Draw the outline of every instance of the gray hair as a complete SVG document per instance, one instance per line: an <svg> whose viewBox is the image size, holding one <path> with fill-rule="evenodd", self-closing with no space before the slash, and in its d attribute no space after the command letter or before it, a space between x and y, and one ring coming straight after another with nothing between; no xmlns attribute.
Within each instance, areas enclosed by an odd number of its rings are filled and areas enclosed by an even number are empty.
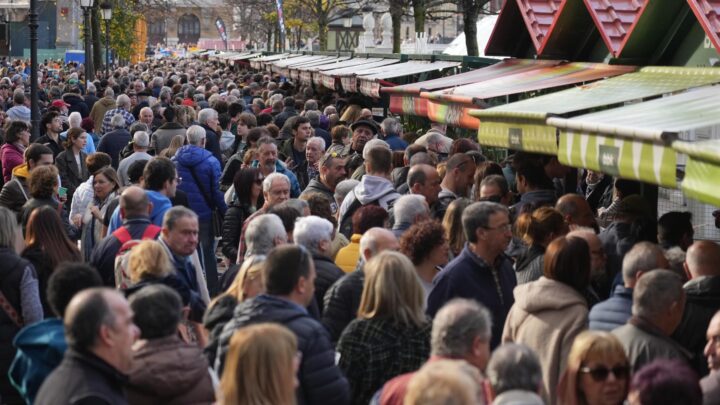
<svg viewBox="0 0 720 405"><path fill-rule="evenodd" d="M115 94L113 88L109 86L107 86L104 91L104 96L107 97L114 98Z"/></svg>
<svg viewBox="0 0 720 405"><path fill-rule="evenodd" d="M133 144L140 148L146 148L148 147L150 142L148 133L144 131L137 131L133 136Z"/></svg>
<svg viewBox="0 0 720 405"><path fill-rule="evenodd" d="M248 225L245 234L245 241L247 246L246 257L250 255L266 254L275 247L275 239L280 238L284 241L287 241L287 234L281 219L276 214L264 214L252 219Z"/></svg>
<svg viewBox="0 0 720 405"><path fill-rule="evenodd" d="M382 121L381 126L382 130L385 135L393 134L397 135L401 135L403 130L402 124L396 119L391 117L388 117Z"/></svg>
<svg viewBox="0 0 720 405"><path fill-rule="evenodd" d="M469 243L477 243L476 230L482 227L487 228L489 225L490 217L497 213L502 213L509 214L508 208L498 203L488 202L475 202L467 207L463 212L461 220L466 238Z"/></svg>
<svg viewBox="0 0 720 405"><path fill-rule="evenodd" d="M303 246L315 254L321 253L318 248L320 243L325 240L329 241L333 241L333 232L334 228L331 222L326 219L316 216L312 216L302 217L297 219L293 232L293 239L296 244Z"/></svg>
<svg viewBox="0 0 720 405"><path fill-rule="evenodd" d="M665 254L659 245L648 242L639 242L632 247L625 255L622 262L622 275L625 283L635 281L639 272L645 272L662 267L661 258Z"/></svg>
<svg viewBox="0 0 720 405"><path fill-rule="evenodd" d="M96 92L96 88L94 84L92 83L88 83L87 85L86 92L89 94L95 94Z"/></svg>
<svg viewBox="0 0 720 405"><path fill-rule="evenodd" d="M368 230L362 235L359 246L360 248L360 257L363 261L367 261L368 258L365 257L365 250L369 250L373 256L378 255L377 240L379 236L383 235L395 238L394 234L390 231L384 228L375 227Z"/></svg>
<svg viewBox="0 0 720 405"><path fill-rule="evenodd" d="M346 179L337 184L334 193L334 197L336 201L343 201L349 192L355 188L359 183L359 181L354 179Z"/></svg>
<svg viewBox="0 0 720 405"><path fill-rule="evenodd" d="M17 218L15 214L7 208L0 206L0 247L6 247L14 249L16 241L18 237L18 229Z"/></svg>
<svg viewBox="0 0 720 405"><path fill-rule="evenodd" d="M125 119L123 115L119 113L116 113L111 119L110 124L112 128L125 128L126 124L126 123Z"/></svg>
<svg viewBox="0 0 720 405"><path fill-rule="evenodd" d="M493 353L487 366L486 375L496 395L512 390L519 390L537 392L542 383L542 371L539 359L533 350L522 344L510 343L505 343L496 349Z"/></svg>
<svg viewBox="0 0 720 405"><path fill-rule="evenodd" d="M276 173L272 173L265 177L262 184L263 190L263 192L269 192L272 186L272 183L276 180L281 179L287 182L288 186L292 186L291 185L289 178L284 174L275 172Z"/></svg>
<svg viewBox="0 0 720 405"><path fill-rule="evenodd" d="M429 208L424 196L415 194L408 194L400 197L396 200L393 206L395 221L396 224L412 224L418 216L424 214L429 215Z"/></svg>
<svg viewBox="0 0 720 405"><path fill-rule="evenodd" d="M153 86L162 86L164 81L162 77L158 76L157 76L153 78L152 83Z"/></svg>
<svg viewBox="0 0 720 405"><path fill-rule="evenodd" d="M206 137L206 132L204 128L198 125L192 125L187 129L186 133L186 137L189 144L197 146L201 146L203 141Z"/></svg>
<svg viewBox="0 0 720 405"><path fill-rule="evenodd" d="M116 98L116 103L118 107L129 107L131 103L130 98L125 94L121 94Z"/></svg>
<svg viewBox="0 0 720 405"><path fill-rule="evenodd" d="M134 121L130 126L129 131L133 136L136 132L140 131L144 131L148 132L149 130L148 126L144 123L139 121Z"/></svg>
<svg viewBox="0 0 720 405"><path fill-rule="evenodd" d="M319 125L320 121L320 112L315 110L305 111L305 117L309 120L312 127L316 127Z"/></svg>
<svg viewBox="0 0 720 405"><path fill-rule="evenodd" d="M432 354L447 357L462 358L472 352L474 340L478 337L484 341L489 341L491 337L492 320L489 311L475 300L460 298L456 298L444 305L437 313L432 323L431 342Z"/></svg>
<svg viewBox="0 0 720 405"><path fill-rule="evenodd" d="M189 209L183 206L176 206L171 208L164 214L163 221L163 228L170 230L173 230L177 221L182 218L187 217L195 219L197 222L198 218L196 213Z"/></svg>
<svg viewBox="0 0 720 405"><path fill-rule="evenodd" d="M259 149L261 145L271 145L276 147L277 149L277 145L272 137L268 136L262 136L257 140L256 145L258 149Z"/></svg>
<svg viewBox="0 0 720 405"><path fill-rule="evenodd" d="M640 316L651 320L656 319L660 319L666 316L672 304L681 300L684 293L682 280L679 275L669 270L662 269L658 269L643 275L638 280L633 291L633 297L632 314L635 316Z"/></svg>
<svg viewBox="0 0 720 405"><path fill-rule="evenodd" d="M326 147L325 141L322 137L316 136L312 137L307 141L308 146L310 143L314 143L318 144L319 147L320 145L320 149L324 152Z"/></svg>
<svg viewBox="0 0 720 405"><path fill-rule="evenodd" d="M313 99L310 99L306 101L304 105L304 110L307 111L314 111L318 110L318 105L317 101Z"/></svg>
<svg viewBox="0 0 720 405"><path fill-rule="evenodd" d="M391 149L388 143L383 140L375 138L368 141L365 145L363 149L362 156L364 160L368 160L368 155L371 149L373 149L377 147L383 147L387 149L387 150L391 150Z"/></svg>
<svg viewBox="0 0 720 405"><path fill-rule="evenodd" d="M68 124L70 128L79 128L81 127L82 117L80 113L78 112L72 112L68 117Z"/></svg>
<svg viewBox="0 0 720 405"><path fill-rule="evenodd" d="M289 207L297 211L300 216L304 215L306 210L310 210L309 204L306 200L302 200L297 198L290 198L277 206L278 208L285 207Z"/></svg>
<svg viewBox="0 0 720 405"><path fill-rule="evenodd" d="M199 123L204 125L207 121L207 120L218 116L217 111L211 108L205 108L199 111L197 118Z"/></svg>

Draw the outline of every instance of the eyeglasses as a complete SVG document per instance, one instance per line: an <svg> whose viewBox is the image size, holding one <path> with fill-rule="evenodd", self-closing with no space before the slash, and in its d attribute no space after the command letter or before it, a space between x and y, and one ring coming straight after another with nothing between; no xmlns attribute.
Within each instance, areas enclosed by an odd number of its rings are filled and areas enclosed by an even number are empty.
<svg viewBox="0 0 720 405"><path fill-rule="evenodd" d="M612 373L616 379L627 379L629 376L629 371L630 371L628 366L617 366L610 369L604 366L600 366L592 369L588 367L582 367L579 371L585 374L589 374L594 381L599 382L606 381L612 371Z"/></svg>

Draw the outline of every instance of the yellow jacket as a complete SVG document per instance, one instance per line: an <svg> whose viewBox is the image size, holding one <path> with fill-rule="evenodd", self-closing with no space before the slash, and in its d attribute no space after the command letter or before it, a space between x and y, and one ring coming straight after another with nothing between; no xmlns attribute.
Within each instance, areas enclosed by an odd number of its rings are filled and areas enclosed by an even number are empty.
<svg viewBox="0 0 720 405"><path fill-rule="evenodd" d="M335 260L335 264L347 273L354 271L358 262L360 251L360 242L361 234L353 234L348 245L339 250Z"/></svg>

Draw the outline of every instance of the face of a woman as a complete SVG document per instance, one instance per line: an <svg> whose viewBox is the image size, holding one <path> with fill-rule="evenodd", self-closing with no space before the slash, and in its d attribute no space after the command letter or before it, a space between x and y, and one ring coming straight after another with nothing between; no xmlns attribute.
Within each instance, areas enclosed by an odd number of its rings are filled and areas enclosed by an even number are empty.
<svg viewBox="0 0 720 405"><path fill-rule="evenodd" d="M248 126L243 122L242 121L238 121L237 124L237 135L240 136L244 137L248 134L249 130Z"/></svg>
<svg viewBox="0 0 720 405"><path fill-rule="evenodd" d="M262 182L264 179L264 177L259 171L251 187L251 193L252 201L254 204L262 193Z"/></svg>
<svg viewBox="0 0 720 405"><path fill-rule="evenodd" d="M84 132L76 138L72 143L73 147L77 150L83 150L85 147L87 143L87 133Z"/></svg>
<svg viewBox="0 0 720 405"><path fill-rule="evenodd" d="M106 198L112 191L115 184L102 174L99 174L94 177L93 182L94 191L97 198L102 199Z"/></svg>
<svg viewBox="0 0 720 405"><path fill-rule="evenodd" d="M626 360L619 356L586 361L579 375L578 387L584 395L588 405L617 405L622 404L625 398L629 377L629 369ZM588 372L581 372L585 370Z"/></svg>
<svg viewBox="0 0 720 405"><path fill-rule="evenodd" d="M30 139L31 135L29 129L24 129L19 133L18 140L23 146L28 146L30 143Z"/></svg>

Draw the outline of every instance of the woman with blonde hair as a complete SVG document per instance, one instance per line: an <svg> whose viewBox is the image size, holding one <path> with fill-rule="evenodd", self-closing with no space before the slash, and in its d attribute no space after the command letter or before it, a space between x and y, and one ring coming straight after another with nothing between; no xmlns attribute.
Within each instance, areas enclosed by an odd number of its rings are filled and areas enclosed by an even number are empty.
<svg viewBox="0 0 720 405"><path fill-rule="evenodd" d="M244 327L237 330L231 338L226 363L220 384L220 404L225 405L295 405L294 391L297 384L296 373L299 363L296 337L290 330L280 324L262 323Z"/></svg>
<svg viewBox="0 0 720 405"><path fill-rule="evenodd" d="M253 255L244 260L231 284L224 293L221 294L210 303L203 319L203 325L209 336L209 344L205 351L207 357L209 358L210 364L214 364L219 338L225 324L232 318L235 307L240 303L248 299L253 298L265 291L265 285L262 277L263 263L265 259L265 255Z"/></svg>
<svg viewBox="0 0 720 405"><path fill-rule="evenodd" d="M347 326L340 337L337 348L340 357L339 366L344 372L350 384L353 404L367 404L378 389L387 381L398 375L416 370L427 360L430 350L430 323L424 313L424 292L418 276L411 261L400 252L386 251L372 258L364 267L365 277L364 286L358 311L358 317Z"/></svg>
<svg viewBox="0 0 720 405"><path fill-rule="evenodd" d="M128 267L130 271L129 277L132 284L137 284L145 280L149 280L153 279L158 280L162 279L173 273L174 269L172 264L164 248L159 242L152 240L144 240L133 247L129 255ZM120 286L121 284L118 279L118 274L116 274L116 285Z"/></svg>
<svg viewBox="0 0 720 405"><path fill-rule="evenodd" d="M180 147L184 146L185 140L185 136L181 135L175 135L171 140L169 146L160 152L161 157L171 158L175 156L175 154Z"/></svg>
<svg viewBox="0 0 720 405"><path fill-rule="evenodd" d="M621 342L611 333L599 331L586 331L577 336L574 341L568 357L566 370L561 379L558 388L558 402L563 405L621 405L627 396L630 379L630 369L628 360Z"/></svg>

